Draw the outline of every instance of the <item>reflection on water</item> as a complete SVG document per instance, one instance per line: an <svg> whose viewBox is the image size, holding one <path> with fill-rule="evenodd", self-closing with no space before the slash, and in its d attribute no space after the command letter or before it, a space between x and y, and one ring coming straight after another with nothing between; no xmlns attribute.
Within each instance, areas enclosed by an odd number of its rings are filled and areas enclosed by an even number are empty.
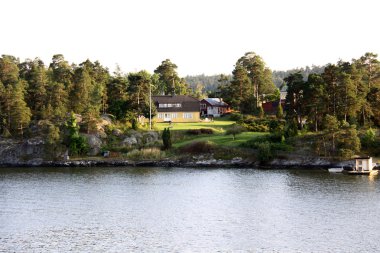
<svg viewBox="0 0 380 253"><path fill-rule="evenodd" d="M378 252L380 248L378 237L380 212L379 181L378 177L331 174L322 170L263 170L245 169L119 168L78 168L0 169L0 252L68 252L125 252L136 251L155 252L200 251L204 252L227 251L290 252Z"/></svg>

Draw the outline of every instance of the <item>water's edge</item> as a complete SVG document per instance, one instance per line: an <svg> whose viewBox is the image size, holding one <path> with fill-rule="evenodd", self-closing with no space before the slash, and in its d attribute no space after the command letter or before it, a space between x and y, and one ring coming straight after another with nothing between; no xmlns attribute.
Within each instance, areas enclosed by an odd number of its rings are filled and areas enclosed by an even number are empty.
<svg viewBox="0 0 380 253"><path fill-rule="evenodd" d="M196 167L219 168L221 167L226 168L259 168L268 169L272 168L281 169L289 169L293 168L302 169L325 169L336 166L342 166L350 164L352 161L343 161L338 163L326 160L313 158L309 159L303 158L305 159L282 160L273 160L270 162L264 164L256 161L251 161L239 159L227 160L218 160L214 159L204 160L193 160L189 161L177 160L161 160L157 161L149 160L140 161L122 160L79 160L57 161L46 161L40 160L36 161L14 162L0 163L0 167L118 167L122 166L137 167L183 167L192 168Z"/></svg>

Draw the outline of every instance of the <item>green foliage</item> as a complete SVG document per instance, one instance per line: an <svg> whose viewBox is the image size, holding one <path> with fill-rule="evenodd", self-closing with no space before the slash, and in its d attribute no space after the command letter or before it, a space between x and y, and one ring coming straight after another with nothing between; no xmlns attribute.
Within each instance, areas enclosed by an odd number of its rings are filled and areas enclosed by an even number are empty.
<svg viewBox="0 0 380 253"><path fill-rule="evenodd" d="M284 115L282 105L280 101L279 104L277 108L276 117L278 119L283 119Z"/></svg>
<svg viewBox="0 0 380 253"><path fill-rule="evenodd" d="M76 118L74 114L75 113L71 113L69 118L65 124L65 125L67 132L66 136L65 141L66 146L69 148L69 154L72 155L83 155L87 153L88 151L88 146L87 141L84 137L79 135L79 127L77 124Z"/></svg>
<svg viewBox="0 0 380 253"><path fill-rule="evenodd" d="M73 136L68 140L70 141L69 144L68 149L69 147L69 154L73 156L80 155L85 155L88 151L89 149L86 138L85 138L82 136Z"/></svg>
<svg viewBox="0 0 380 253"><path fill-rule="evenodd" d="M169 128L165 128L163 131L162 136L163 143L163 147L165 150L170 149L172 145L171 138L171 134Z"/></svg>
<svg viewBox="0 0 380 253"><path fill-rule="evenodd" d="M243 113L252 114L256 112L259 106L259 102L263 100L264 95L274 94L276 90L272 80L272 74L270 69L266 67L264 62L260 56L252 52L248 52L238 60L232 73L232 80L228 83L220 83L219 89L221 97L235 109L239 110Z"/></svg>
<svg viewBox="0 0 380 253"><path fill-rule="evenodd" d="M138 130L139 127L138 122L136 119L137 118L133 118L131 122L131 128L134 130Z"/></svg>
<svg viewBox="0 0 380 253"><path fill-rule="evenodd" d="M236 135L241 134L244 130L245 132L245 128L242 126L235 124L231 125L226 131L226 135L231 135L233 136L233 140L235 140Z"/></svg>
<svg viewBox="0 0 380 253"><path fill-rule="evenodd" d="M255 116L247 115L238 123L242 126L248 131L257 132L268 132L269 130L269 124L270 120L269 119L261 118L256 118Z"/></svg>
<svg viewBox="0 0 380 253"><path fill-rule="evenodd" d="M262 143L258 143L257 148L257 159L261 162L266 162L272 159L273 158L273 154L271 148L271 146L269 142L264 142Z"/></svg>
<svg viewBox="0 0 380 253"><path fill-rule="evenodd" d="M176 73L177 66L168 59L164 60L166 61L162 61L161 65L157 67L153 72L158 75L158 81L154 91L154 95L163 95L161 94L170 95L182 95L187 94L189 89L187 86L185 79L179 78L177 72Z"/></svg>
<svg viewBox="0 0 380 253"><path fill-rule="evenodd" d="M50 145L54 145L58 143L60 139L60 132L59 128L53 125L49 125L48 129L47 138L47 144Z"/></svg>
<svg viewBox="0 0 380 253"><path fill-rule="evenodd" d="M371 128L369 128L361 138L361 143L364 148L373 148L375 146L376 140L376 135L375 131Z"/></svg>
<svg viewBox="0 0 380 253"><path fill-rule="evenodd" d="M230 118L231 120L239 122L243 120L243 115L239 113L232 113L230 116Z"/></svg>

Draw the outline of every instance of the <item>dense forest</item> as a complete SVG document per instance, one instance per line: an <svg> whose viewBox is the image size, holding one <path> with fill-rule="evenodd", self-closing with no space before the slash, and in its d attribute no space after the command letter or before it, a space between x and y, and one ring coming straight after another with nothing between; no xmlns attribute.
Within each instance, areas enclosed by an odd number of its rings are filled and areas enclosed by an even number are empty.
<svg viewBox="0 0 380 253"><path fill-rule="evenodd" d="M2 137L22 138L33 134L33 129L38 128L51 143L60 140L62 128L72 130L72 136L78 139L77 127L72 115L81 115L81 130L90 133L96 130L96 126L101 114L108 114L118 122L132 127L140 116L149 116L149 95L174 95L187 94L200 98L208 96L221 97L236 111L244 115L255 115L263 118L262 102L279 101L279 88L287 88L286 107L279 106L277 116L279 121L271 128L287 137L296 135L298 131L305 131L323 132L319 149L334 155L339 150L355 152L361 148L358 142L358 127L372 131L370 127L380 127L380 64L375 53L367 53L358 59L354 59L350 62L339 61L335 64L330 63L322 67L315 66L285 71L271 71L260 56L252 52L248 52L237 60L231 75L222 75L208 77L204 75L196 76L179 77L176 70L177 66L168 59L163 61L152 74L144 70L125 74L118 70L112 73L97 61L93 62L88 60L78 64L67 62L63 55L54 55L48 66L38 58L32 60L28 59L22 62L14 56L4 55L0 58L0 132ZM343 144L338 142L343 139L353 141ZM373 132L368 132L369 138L374 138Z"/></svg>
<svg viewBox="0 0 380 253"><path fill-rule="evenodd" d="M51 131L58 131L57 127L65 120L70 112L81 115L87 132L92 132L100 115L106 113L113 115L118 121L133 121L139 115L147 115L149 111L149 94L187 94L191 93L184 80L179 77L176 71L177 66L167 59L151 74L144 70L134 73L123 74L120 70L112 74L98 62L85 61L79 64L69 64L62 55L54 55L51 63L47 66L38 58L22 62L14 56L4 55L0 59L0 129L2 137L23 137L31 122L49 125Z"/></svg>

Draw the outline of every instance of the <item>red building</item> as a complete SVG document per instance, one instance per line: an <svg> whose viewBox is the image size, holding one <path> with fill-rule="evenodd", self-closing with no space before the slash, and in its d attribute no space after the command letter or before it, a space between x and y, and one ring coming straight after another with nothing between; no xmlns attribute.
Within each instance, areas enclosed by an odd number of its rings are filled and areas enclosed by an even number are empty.
<svg viewBox="0 0 380 253"><path fill-rule="evenodd" d="M263 111L264 109L265 114L276 114L278 109L279 101L274 101L272 102L266 102L262 103ZM285 107L285 99L281 99L281 105L284 110Z"/></svg>

